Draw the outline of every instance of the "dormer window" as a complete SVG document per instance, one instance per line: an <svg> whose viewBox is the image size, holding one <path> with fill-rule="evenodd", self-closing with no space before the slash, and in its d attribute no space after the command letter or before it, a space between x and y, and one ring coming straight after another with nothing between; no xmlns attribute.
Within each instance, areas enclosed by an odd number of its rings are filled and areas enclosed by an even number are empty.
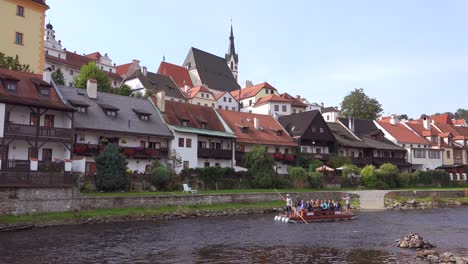
<svg viewBox="0 0 468 264"><path fill-rule="evenodd" d="M117 111L118 113L119 108L115 107L111 105L103 104L99 104L99 105L103 110L106 115L106 116L115 117L117 116Z"/></svg>
<svg viewBox="0 0 468 264"><path fill-rule="evenodd" d="M83 106L80 106L76 107L78 112L82 113L86 113L87 111L87 107Z"/></svg>
<svg viewBox="0 0 468 264"><path fill-rule="evenodd" d="M151 113L141 110L136 109L132 109L137 115L140 120L142 120L146 121L150 119L150 117Z"/></svg>
<svg viewBox="0 0 468 264"><path fill-rule="evenodd" d="M50 88L48 87L40 87L39 90L40 95L44 97L49 97L50 93Z"/></svg>
<svg viewBox="0 0 468 264"><path fill-rule="evenodd" d="M17 88L17 84L16 82L8 81L6 83L6 87L7 91L12 92L16 92Z"/></svg>
<svg viewBox="0 0 468 264"><path fill-rule="evenodd" d="M282 132L283 131L279 130L277 131L276 132L277 137L278 136L282 136Z"/></svg>
<svg viewBox="0 0 468 264"><path fill-rule="evenodd" d="M201 124L201 128L204 129L206 129L207 125L207 123L206 122L202 122Z"/></svg>
<svg viewBox="0 0 468 264"><path fill-rule="evenodd" d="M117 111L111 110L106 110L105 112L107 116L116 117L117 115Z"/></svg>
<svg viewBox="0 0 468 264"><path fill-rule="evenodd" d="M181 122L182 126L188 126L188 121L186 120L182 120Z"/></svg>
<svg viewBox="0 0 468 264"><path fill-rule="evenodd" d="M248 132L248 127L242 127L241 130L242 133L247 134Z"/></svg>

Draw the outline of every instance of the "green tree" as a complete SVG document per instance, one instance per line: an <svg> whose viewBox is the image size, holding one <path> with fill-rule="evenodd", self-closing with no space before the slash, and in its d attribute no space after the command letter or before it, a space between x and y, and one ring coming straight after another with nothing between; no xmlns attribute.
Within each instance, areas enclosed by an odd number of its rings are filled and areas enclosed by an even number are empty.
<svg viewBox="0 0 468 264"><path fill-rule="evenodd" d="M293 188L303 188L308 178L308 175L306 170L300 166L294 167L290 166L292 167L288 167L288 173L291 184Z"/></svg>
<svg viewBox="0 0 468 264"><path fill-rule="evenodd" d="M274 162L273 158L267 154L265 148L261 146L255 146L250 152L246 153L243 159L246 166L250 174L254 179L254 186L261 188L271 188L275 174L275 172L273 168Z"/></svg>
<svg viewBox="0 0 468 264"><path fill-rule="evenodd" d="M340 167L346 164L351 164L351 161L349 157L343 156L342 156L335 155L330 157L327 163L328 166L335 169Z"/></svg>
<svg viewBox="0 0 468 264"><path fill-rule="evenodd" d="M17 54L14 58L10 56L6 56L4 53L0 52L0 68L3 68L16 71L31 72L30 67L29 65L20 63L18 55Z"/></svg>
<svg viewBox="0 0 468 264"><path fill-rule="evenodd" d="M314 160L310 160L309 163L308 170L309 168L309 174L311 174L311 173L316 171L316 169L322 166L323 166L323 162L322 161L313 159Z"/></svg>
<svg viewBox="0 0 468 264"><path fill-rule="evenodd" d="M154 168L153 167L151 174L151 180L152 184L158 188L158 190L167 190L170 179L170 171L167 167L163 166L159 166Z"/></svg>
<svg viewBox="0 0 468 264"><path fill-rule="evenodd" d="M54 81L57 85L65 85L64 76L61 70L59 69L56 70L56 71L51 74L51 76Z"/></svg>
<svg viewBox="0 0 468 264"><path fill-rule="evenodd" d="M94 61L92 61L80 67L80 74L75 77L74 82L76 87L82 88L86 88L88 79L94 79L97 81L97 85L98 91L103 92L110 92L112 89L111 80L107 74L103 71L99 69Z"/></svg>
<svg viewBox="0 0 468 264"><path fill-rule="evenodd" d="M373 120L380 116L383 110L380 103L374 98L371 98L367 96L362 88L353 90L349 95L345 96L341 104L342 116L346 117L351 116L349 117L364 119L369 119Z"/></svg>
<svg viewBox="0 0 468 264"><path fill-rule="evenodd" d="M377 176L379 180L385 183L390 187L393 188L397 187L398 183L399 170L398 167L394 165L389 163L385 163L380 166L378 171Z"/></svg>
<svg viewBox="0 0 468 264"><path fill-rule="evenodd" d="M457 117L455 118L460 118L464 119L468 121L468 110L460 108L458 109L457 110L454 115Z"/></svg>
<svg viewBox="0 0 468 264"><path fill-rule="evenodd" d="M344 167L345 167L342 172L342 176L345 177L347 177L354 174L354 175L358 175L360 172L360 168L353 164L345 164Z"/></svg>
<svg viewBox="0 0 468 264"><path fill-rule="evenodd" d="M96 174L96 186L99 190L108 191L125 190L129 182L128 176L126 172L127 168L127 163L126 159L124 155L118 151L118 146L111 144L106 146L104 151L95 158L97 171Z"/></svg>
<svg viewBox="0 0 468 264"><path fill-rule="evenodd" d="M378 181L375 171L375 169L373 165L367 165L362 169L360 173L362 177L362 181L367 188L373 188L377 187Z"/></svg>
<svg viewBox="0 0 468 264"><path fill-rule="evenodd" d="M125 84L123 84L117 88L112 89L111 92L115 94L126 96L130 96L132 94L132 90L131 87Z"/></svg>

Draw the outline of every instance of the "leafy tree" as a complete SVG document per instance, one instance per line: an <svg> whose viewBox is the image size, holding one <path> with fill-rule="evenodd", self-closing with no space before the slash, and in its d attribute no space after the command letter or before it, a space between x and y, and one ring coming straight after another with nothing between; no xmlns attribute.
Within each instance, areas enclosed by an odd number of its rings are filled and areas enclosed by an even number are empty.
<svg viewBox="0 0 468 264"><path fill-rule="evenodd" d="M305 169L301 167L297 166L299 167L290 167L288 168L288 172L292 187L295 188L303 188L305 184L308 177L308 175Z"/></svg>
<svg viewBox="0 0 468 264"><path fill-rule="evenodd" d="M132 94L132 90L131 87L125 84L122 84L120 87L112 89L111 92L115 94L126 96L130 96Z"/></svg>
<svg viewBox="0 0 468 264"><path fill-rule="evenodd" d="M342 156L335 155L330 157L327 163L328 166L332 168L338 168L346 164L351 164L351 161L349 157L343 156Z"/></svg>
<svg viewBox="0 0 468 264"><path fill-rule="evenodd" d="M373 165L367 165L362 169L360 173L362 177L362 180L364 184L367 188L374 188L377 186L378 182L377 175L376 177L375 169Z"/></svg>
<svg viewBox="0 0 468 264"><path fill-rule="evenodd" d="M371 98L367 96L362 88L353 90L349 95L345 96L341 104L342 111L342 115L346 117L350 116L355 118L368 119L373 120L380 116L383 110L380 103L374 98Z"/></svg>
<svg viewBox="0 0 468 264"><path fill-rule="evenodd" d="M311 188L322 188L323 186L323 180L324 176L322 172L312 171L314 172L309 173L309 181Z"/></svg>
<svg viewBox="0 0 468 264"><path fill-rule="evenodd" d="M385 183L390 187L393 188L397 187L398 183L399 170L398 167L394 165L389 163L385 163L380 166L378 171L377 176L379 180Z"/></svg>
<svg viewBox="0 0 468 264"><path fill-rule="evenodd" d="M61 70L59 69L56 70L56 71L51 74L51 76L54 81L57 85L65 85L64 76Z"/></svg>
<svg viewBox="0 0 468 264"><path fill-rule="evenodd" d="M468 110L460 108L453 114L457 117L455 118L460 118L464 119L468 121Z"/></svg>
<svg viewBox="0 0 468 264"><path fill-rule="evenodd" d="M396 117L400 120L409 120L410 119L407 114L401 114Z"/></svg>
<svg viewBox="0 0 468 264"><path fill-rule="evenodd" d="M273 169L274 161L272 157L266 153L265 147L260 146L256 146L249 152L245 155L243 159L244 163L248 169L249 173L254 177L254 186L261 188L270 188L272 185L275 172Z"/></svg>
<svg viewBox="0 0 468 264"><path fill-rule="evenodd" d="M347 177L350 175L358 175L360 172L360 168L353 164L345 164L344 167L345 167L342 172L342 176Z"/></svg>
<svg viewBox="0 0 468 264"><path fill-rule="evenodd" d="M154 167L151 173L151 180L152 184L158 188L158 190L166 190L168 186L168 184L170 180L170 170L166 167L164 166Z"/></svg>
<svg viewBox="0 0 468 264"><path fill-rule="evenodd" d="M80 73L75 78L74 82L76 87L82 88L86 88L88 79L94 79L97 81L97 85L98 91L103 92L109 92L112 90L111 81L110 77L103 71L99 69L94 61L92 61L80 67Z"/></svg>
<svg viewBox="0 0 468 264"><path fill-rule="evenodd" d="M319 161L321 160L316 160L314 159L309 161L309 174L316 171L316 169L322 166L323 166L323 162Z"/></svg>
<svg viewBox="0 0 468 264"><path fill-rule="evenodd" d="M14 58L10 56L6 56L4 53L0 52L0 68L3 68L16 71L31 72L30 67L30 66L26 64L22 64L19 62L19 58L17 54Z"/></svg>
<svg viewBox="0 0 468 264"><path fill-rule="evenodd" d="M99 190L108 191L125 190L129 182L128 176L126 172L127 168L127 162L124 155L118 151L118 146L109 143L101 154L97 156L95 160L96 162L97 173L96 174L96 186Z"/></svg>

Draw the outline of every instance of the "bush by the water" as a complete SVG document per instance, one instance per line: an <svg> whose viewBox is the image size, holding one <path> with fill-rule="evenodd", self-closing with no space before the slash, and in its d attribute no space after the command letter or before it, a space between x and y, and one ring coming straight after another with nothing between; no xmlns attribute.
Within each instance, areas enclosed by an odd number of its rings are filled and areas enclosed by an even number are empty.
<svg viewBox="0 0 468 264"><path fill-rule="evenodd" d="M153 185L157 187L158 190L168 190L170 179L171 172L170 171L167 167L163 166L157 166L159 167L154 167L152 170L151 177L151 181Z"/></svg>
<svg viewBox="0 0 468 264"><path fill-rule="evenodd" d="M109 191L126 190L129 182L129 178L127 174L127 163L126 159L124 155L118 151L118 146L111 144L106 146L103 152L96 157L96 185L97 189L105 191Z"/></svg>
<svg viewBox="0 0 468 264"><path fill-rule="evenodd" d="M288 170L289 178L291 185L291 187L296 188L304 188L305 184L306 186L308 176L307 172L304 168L300 167L289 167Z"/></svg>
<svg viewBox="0 0 468 264"><path fill-rule="evenodd" d="M398 181L399 171L398 167L394 165L389 163L385 163L380 166L378 171L377 176L379 182L377 188L381 187L382 188L395 188L399 186Z"/></svg>
<svg viewBox="0 0 468 264"><path fill-rule="evenodd" d="M254 179L253 183L254 187L259 188L271 188L273 184L273 179L276 173L273 168L274 162L273 158L267 153L265 147L261 146L256 146L249 152L243 157L243 164L245 164L250 174Z"/></svg>
<svg viewBox="0 0 468 264"><path fill-rule="evenodd" d="M362 169L360 173L362 177L362 181L365 187L368 188L376 188L378 181L377 176L375 172L375 167L372 165L367 165Z"/></svg>

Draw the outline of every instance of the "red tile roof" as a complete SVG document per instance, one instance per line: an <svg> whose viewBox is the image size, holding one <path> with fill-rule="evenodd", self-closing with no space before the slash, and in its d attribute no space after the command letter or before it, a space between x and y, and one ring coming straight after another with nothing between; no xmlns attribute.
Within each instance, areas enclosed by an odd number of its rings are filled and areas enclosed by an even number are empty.
<svg viewBox="0 0 468 264"><path fill-rule="evenodd" d="M468 127L455 127L456 130L459 134L464 136L468 138Z"/></svg>
<svg viewBox="0 0 468 264"><path fill-rule="evenodd" d="M271 145L298 146L276 119L269 115L265 115L232 111L224 110L217 110L223 119L235 134L237 138L237 142L240 143L256 144ZM254 118L259 118L259 125L264 129L256 129L254 126ZM247 133L242 133L242 128L247 128ZM277 135L276 131L282 131L281 135Z"/></svg>
<svg viewBox="0 0 468 264"><path fill-rule="evenodd" d="M441 131L441 133L450 133L454 136L458 136L460 135L458 131L456 130L454 126L448 124L442 123L434 123L433 125Z"/></svg>
<svg viewBox="0 0 468 264"><path fill-rule="evenodd" d="M173 64L163 61L162 61L160 65L157 73L161 75L168 76L172 78L176 83L179 87L183 87L186 85L190 86L188 87L194 87L187 69L184 67Z"/></svg>
<svg viewBox="0 0 468 264"><path fill-rule="evenodd" d="M265 96L259 99L255 104L257 106L267 102L287 102L292 103L292 101L287 99L285 99L277 95L273 94L270 95L266 96Z"/></svg>
<svg viewBox="0 0 468 264"><path fill-rule="evenodd" d="M431 122L437 123L441 123L451 125L453 125L453 123L448 114L443 114L439 115L435 115L430 117Z"/></svg>
<svg viewBox="0 0 468 264"><path fill-rule="evenodd" d="M93 60L97 60L96 61L100 59L103 56L98 52L93 52L95 53L91 53L86 55L85 56Z"/></svg>
<svg viewBox="0 0 468 264"><path fill-rule="evenodd" d="M393 125L388 121L382 120L380 120L376 122L378 122L380 126L381 126L399 142L404 143L409 143L424 144L431 145L431 143L423 137L419 136L408 128L404 124L400 123Z"/></svg>
<svg viewBox="0 0 468 264"><path fill-rule="evenodd" d="M197 105L172 101L166 101L165 104L164 120L170 125L177 126L182 126L182 121L188 121L188 127L202 129L202 123L206 123L206 128L203 129L226 132L221 122L213 108ZM154 103L156 98L152 97Z"/></svg>
<svg viewBox="0 0 468 264"><path fill-rule="evenodd" d="M126 74L127 74L128 71L130 67L133 63L134 62L132 62L128 63L119 65L116 66L116 71L118 75L122 76Z"/></svg>
<svg viewBox="0 0 468 264"><path fill-rule="evenodd" d="M188 99L191 99L195 97L199 92L203 92L211 94L213 96L214 96L212 92L203 86L198 86L196 87L190 88L185 94Z"/></svg>
<svg viewBox="0 0 468 264"><path fill-rule="evenodd" d="M467 122L463 119L454 119L456 120L452 120L452 121L455 126L460 126L465 124Z"/></svg>
<svg viewBox="0 0 468 264"><path fill-rule="evenodd" d="M256 95L264 88L267 88L276 90L276 88L275 88L266 82L264 82L250 87L237 90L231 91L231 93L236 100L239 100L255 96Z"/></svg>
<svg viewBox="0 0 468 264"><path fill-rule="evenodd" d="M294 107L298 107L307 108L308 106L308 105L302 102L301 101L301 100L288 94L289 93L284 93L280 95L282 98L287 99L292 101L292 106Z"/></svg>
<svg viewBox="0 0 468 264"><path fill-rule="evenodd" d="M214 94L215 99L217 100L225 94L228 92L222 92Z"/></svg>
<svg viewBox="0 0 468 264"><path fill-rule="evenodd" d="M4 69L0 69L0 79L17 81L17 89L16 93L8 92L4 86L4 83L0 81L0 102L7 103L41 107L69 111L74 111L74 108L68 106L62 102L55 89L49 84L42 80L42 76L30 73L20 72ZM50 93L49 97L44 97L39 95L36 85L46 86L50 87Z"/></svg>
<svg viewBox="0 0 468 264"><path fill-rule="evenodd" d="M423 124L418 122L412 121L405 123L418 134L425 137L428 136L438 135L440 133L431 125L430 130L426 130L423 125Z"/></svg>

